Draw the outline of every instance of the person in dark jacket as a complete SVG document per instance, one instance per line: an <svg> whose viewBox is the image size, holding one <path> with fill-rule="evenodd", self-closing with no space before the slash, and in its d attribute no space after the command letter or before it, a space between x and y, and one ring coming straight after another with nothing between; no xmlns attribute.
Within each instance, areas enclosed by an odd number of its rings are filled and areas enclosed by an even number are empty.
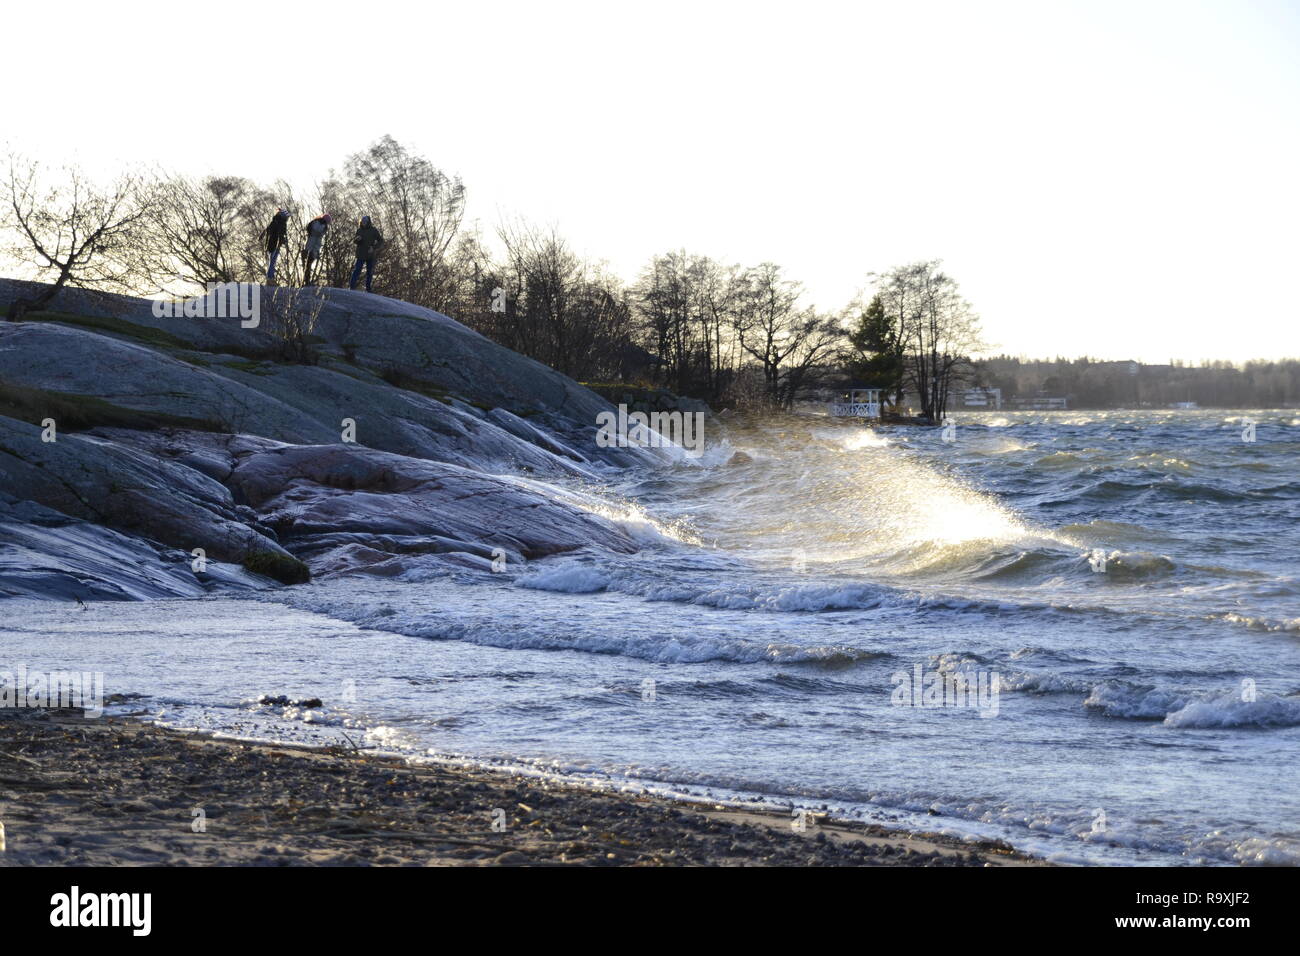
<svg viewBox="0 0 1300 956"><path fill-rule="evenodd" d="M328 212L308 222L306 229L307 238L303 253L304 263L304 285L309 285L311 280L312 267L320 258L324 235L328 230L332 217Z"/></svg>
<svg viewBox="0 0 1300 956"><path fill-rule="evenodd" d="M268 255L267 284L272 286L275 282L275 272L278 258L282 249L287 246L287 225L289 217L288 211L284 208L280 208L263 231L262 237L266 243L266 248Z"/></svg>
<svg viewBox="0 0 1300 956"><path fill-rule="evenodd" d="M362 216L355 236L356 252L356 261L350 283L350 289L356 290L363 265L366 273L366 292L371 291L374 262L380 248L385 240L380 231L373 225L370 216Z"/></svg>

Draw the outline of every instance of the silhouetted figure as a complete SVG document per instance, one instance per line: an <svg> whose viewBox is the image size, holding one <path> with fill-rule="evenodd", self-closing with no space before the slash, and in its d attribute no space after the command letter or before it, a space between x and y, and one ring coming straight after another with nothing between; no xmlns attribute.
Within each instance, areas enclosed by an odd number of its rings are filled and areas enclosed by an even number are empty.
<svg viewBox="0 0 1300 956"><path fill-rule="evenodd" d="M267 284L272 286L275 282L275 272L278 258L282 249L287 246L287 226L289 214L286 209L280 208L263 231L263 237L266 242L268 257Z"/></svg>
<svg viewBox="0 0 1300 956"><path fill-rule="evenodd" d="M311 284L311 278L313 267L319 260L324 236L328 229L332 218L328 212L308 222L306 229L307 237L303 253L304 263L304 285Z"/></svg>
<svg viewBox="0 0 1300 956"><path fill-rule="evenodd" d="M356 290L363 264L366 272L366 292L372 291L372 283L374 262L380 248L385 241L383 235L373 224L369 216L362 216L355 236L356 252L356 262L351 276L350 289Z"/></svg>

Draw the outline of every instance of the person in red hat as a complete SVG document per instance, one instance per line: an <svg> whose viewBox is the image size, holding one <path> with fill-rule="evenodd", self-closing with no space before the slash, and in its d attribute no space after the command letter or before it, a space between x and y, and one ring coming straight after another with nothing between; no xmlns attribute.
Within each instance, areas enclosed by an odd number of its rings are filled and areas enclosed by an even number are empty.
<svg viewBox="0 0 1300 956"><path fill-rule="evenodd" d="M304 285L310 285L313 268L320 258L323 240L332 219L331 215L327 212L309 222L306 228L307 239L303 254L304 262Z"/></svg>

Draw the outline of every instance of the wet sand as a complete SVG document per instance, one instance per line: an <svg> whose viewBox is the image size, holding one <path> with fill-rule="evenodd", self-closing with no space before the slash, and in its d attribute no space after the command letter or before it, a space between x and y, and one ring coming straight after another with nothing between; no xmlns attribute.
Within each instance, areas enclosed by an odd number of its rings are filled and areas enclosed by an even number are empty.
<svg viewBox="0 0 1300 956"><path fill-rule="evenodd" d="M996 843L967 843L943 836L907 833L815 817L798 833L790 816L598 790L490 770L418 765L350 750L258 745L163 729L122 718L87 719L75 711L0 710L0 816L7 844L0 865L219 865L308 866L573 865L976 866L1043 865Z"/></svg>

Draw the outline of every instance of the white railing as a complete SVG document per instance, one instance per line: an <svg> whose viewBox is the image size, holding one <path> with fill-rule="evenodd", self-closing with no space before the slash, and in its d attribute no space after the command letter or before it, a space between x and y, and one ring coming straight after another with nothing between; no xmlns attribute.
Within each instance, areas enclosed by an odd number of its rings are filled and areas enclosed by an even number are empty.
<svg viewBox="0 0 1300 956"><path fill-rule="evenodd" d="M880 416L880 402L868 402L864 403L830 403L830 415L838 417L855 417L876 418Z"/></svg>

